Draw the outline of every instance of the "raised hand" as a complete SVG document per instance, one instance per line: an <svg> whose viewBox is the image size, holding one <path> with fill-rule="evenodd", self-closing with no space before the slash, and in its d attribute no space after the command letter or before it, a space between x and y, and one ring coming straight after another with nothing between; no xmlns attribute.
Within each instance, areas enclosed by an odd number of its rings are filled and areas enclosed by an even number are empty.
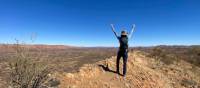
<svg viewBox="0 0 200 88"><path fill-rule="evenodd" d="M115 25L111 24L110 23L112 30L115 30L114 26Z"/></svg>
<svg viewBox="0 0 200 88"><path fill-rule="evenodd" d="M132 29L130 33L129 38L131 38L135 29L135 24L132 24Z"/></svg>
<svg viewBox="0 0 200 88"><path fill-rule="evenodd" d="M113 27L115 25L111 24L109 24Z"/></svg>
<svg viewBox="0 0 200 88"><path fill-rule="evenodd" d="M118 36L116 32L115 31L114 25L112 24L110 24L112 29L112 30L117 38L118 38Z"/></svg>
<svg viewBox="0 0 200 88"><path fill-rule="evenodd" d="M132 29L135 29L135 24L132 24Z"/></svg>

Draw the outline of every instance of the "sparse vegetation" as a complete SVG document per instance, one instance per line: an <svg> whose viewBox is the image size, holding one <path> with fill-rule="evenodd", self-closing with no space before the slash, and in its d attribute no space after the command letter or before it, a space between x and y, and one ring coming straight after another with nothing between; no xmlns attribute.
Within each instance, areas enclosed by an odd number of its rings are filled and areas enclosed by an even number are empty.
<svg viewBox="0 0 200 88"><path fill-rule="evenodd" d="M178 62L179 60L183 60L188 62L196 66L200 67L200 46L159 46L152 48L147 48L142 50L148 53L150 54L148 56L161 61L168 65L172 63Z"/></svg>
<svg viewBox="0 0 200 88"><path fill-rule="evenodd" d="M155 59L157 59L155 60L159 62L158 63L162 62L167 65L173 64L174 63L178 61L178 57L177 59L176 55L168 53L163 49L160 47L154 47L149 54L149 57L151 57Z"/></svg>
<svg viewBox="0 0 200 88"><path fill-rule="evenodd" d="M0 68L0 88L5 88L10 84L11 84L10 80L9 80L11 76L8 75L8 71L10 73L12 69L13 75L17 75L13 73L15 73L16 69L14 68L17 62L18 69L19 67L24 67L24 69L20 69L21 72L24 72L26 68L27 70L27 71L31 70L31 71L35 71L34 70L39 72L43 71L48 73L49 68L51 72L77 72L80 67L84 64L91 63L105 59L112 56L116 54L116 49L114 48L90 48L63 46L57 45L53 46L43 45L36 45L18 44L3 44L5 45L0 45L0 67L4 67L5 68ZM2 82L5 81L9 81L6 85ZM47 81L51 80L52 79L48 79ZM32 70L31 69L27 69L28 68L32 68ZM7 63L9 62L10 64ZM36 69L39 68L41 69Z"/></svg>
<svg viewBox="0 0 200 88"><path fill-rule="evenodd" d="M42 62L36 60L42 59L38 56L31 57L33 56L31 56L29 51L28 48L22 46L18 44L16 44L15 47L16 53L14 54L16 55L11 58L9 63L10 69L9 76L10 74L10 82L9 82L11 87L14 88L39 88L44 85L44 84L48 77L48 75L50 72L50 71L49 67Z"/></svg>
<svg viewBox="0 0 200 88"><path fill-rule="evenodd" d="M0 87L7 88L4 86L2 87L3 83L1 80L5 81L9 81L9 83L12 87L16 87L31 88L36 84L41 86L45 85L46 86L51 86L58 85L61 83L56 78L52 82L52 78L47 80L47 75L49 71L56 72L60 73L71 72L73 73L78 71L80 67L84 64L88 64L103 60L112 56L116 55L118 49L114 48L91 48L77 47L61 46L57 45L53 46L43 45L31 45L21 44L9 45L3 44L5 45L0 45L1 50L0 53L0 61L1 59L0 65L1 69L0 74ZM157 62L152 64L155 71L167 75L172 79L179 84L184 83L180 77L185 77L191 74L191 78L186 78L193 80L199 84L200 79L198 78L200 75L199 55L200 50L200 46L159 46L155 47L146 47L130 48L130 53L136 50L140 51L142 55L147 56L152 58L151 60ZM7 78L7 70L11 74ZM38 82L40 83L34 82L37 80L42 80ZM186 84L181 86L186 86L190 84ZM9 65L5 64L9 61ZM49 67L54 67L52 68L49 70ZM7 69L8 66L11 69ZM32 69L26 69L30 67ZM27 79L29 81L23 81ZM144 58L144 60L146 59L148 58ZM10 80L6 79L10 78ZM21 75L21 77L18 76ZM134 58L137 59L139 58Z"/></svg>

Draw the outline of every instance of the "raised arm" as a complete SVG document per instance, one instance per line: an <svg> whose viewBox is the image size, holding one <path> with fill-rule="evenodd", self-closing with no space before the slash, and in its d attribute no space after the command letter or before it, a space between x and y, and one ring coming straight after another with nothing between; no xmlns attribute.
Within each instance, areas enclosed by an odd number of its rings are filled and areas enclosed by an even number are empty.
<svg viewBox="0 0 200 88"><path fill-rule="evenodd" d="M114 25L112 24L111 23L111 28L117 38L118 38L118 36L116 32L115 31Z"/></svg>
<svg viewBox="0 0 200 88"><path fill-rule="evenodd" d="M133 24L132 27L132 29L129 35L129 40L131 38L135 29L135 24Z"/></svg>

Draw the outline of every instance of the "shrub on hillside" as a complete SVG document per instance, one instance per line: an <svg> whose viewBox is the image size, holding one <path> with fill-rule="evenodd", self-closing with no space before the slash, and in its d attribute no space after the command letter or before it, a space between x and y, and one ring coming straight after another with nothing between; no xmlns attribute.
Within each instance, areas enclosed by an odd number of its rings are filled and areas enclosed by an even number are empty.
<svg viewBox="0 0 200 88"><path fill-rule="evenodd" d="M165 51L165 50L160 47L154 47L151 51L149 55L149 57L156 59L159 63L160 61L167 65L173 64L174 63L178 60L177 56L173 55L174 54L170 54L166 52Z"/></svg>

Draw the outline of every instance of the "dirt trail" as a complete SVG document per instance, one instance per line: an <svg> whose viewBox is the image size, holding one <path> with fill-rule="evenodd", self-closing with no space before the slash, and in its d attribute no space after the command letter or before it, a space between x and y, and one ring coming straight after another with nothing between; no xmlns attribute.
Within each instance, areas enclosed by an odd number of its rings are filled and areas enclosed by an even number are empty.
<svg viewBox="0 0 200 88"><path fill-rule="evenodd" d="M128 60L128 70L126 79L123 79L123 77L119 76L115 73L115 67L116 57L112 57L112 58L106 60L100 61L94 64L87 64L82 67L81 68L78 73L68 73L56 74L56 75L59 79L61 81L61 85L60 83L59 88L171 88L166 77L161 74L158 73L148 67L147 68L148 63L145 59L145 57L137 52L133 52L135 53L130 53Z"/></svg>

